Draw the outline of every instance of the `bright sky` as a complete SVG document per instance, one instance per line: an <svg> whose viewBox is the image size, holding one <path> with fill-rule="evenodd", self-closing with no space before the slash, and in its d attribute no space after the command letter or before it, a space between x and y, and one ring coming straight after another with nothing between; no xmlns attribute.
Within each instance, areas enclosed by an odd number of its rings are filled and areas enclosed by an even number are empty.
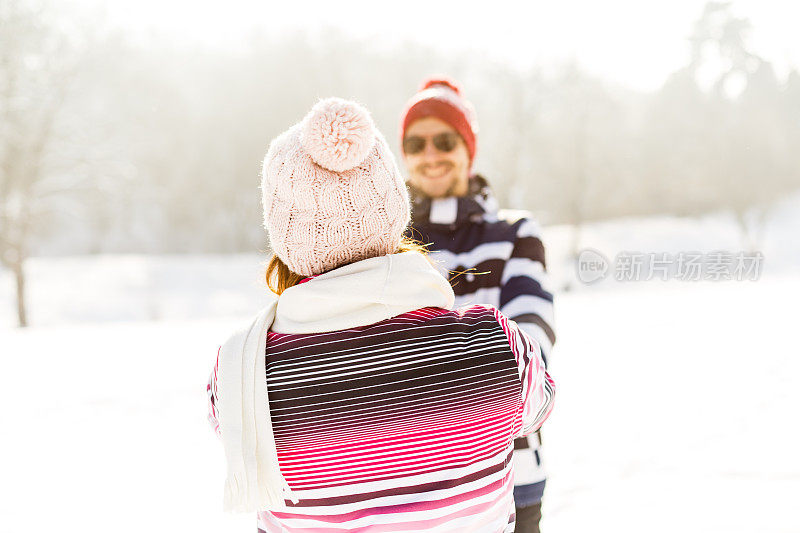
<svg viewBox="0 0 800 533"><path fill-rule="evenodd" d="M705 0L550 0L471 2L436 2L429 0L403 0L399 2L306 0L276 2L264 0L72 0L82 4L102 5L113 23L138 31L153 29L173 35L175 40L236 47L255 29L275 35L300 30L313 32L335 27L354 37L372 39L379 48L413 40L443 50L475 50L520 67L535 65L550 66L572 58L589 71L612 81L636 89L649 90L658 88L668 74L684 64L688 57L687 37L693 22L702 12ZM753 22L752 42L755 51L775 64L779 75L785 75L791 65L800 66L800 34L795 27L800 19L800 3L795 0L734 0L735 11Z"/></svg>

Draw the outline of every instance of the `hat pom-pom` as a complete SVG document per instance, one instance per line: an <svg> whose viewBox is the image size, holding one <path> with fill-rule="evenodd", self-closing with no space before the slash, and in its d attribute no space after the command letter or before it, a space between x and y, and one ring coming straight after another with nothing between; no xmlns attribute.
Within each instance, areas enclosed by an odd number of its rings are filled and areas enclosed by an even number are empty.
<svg viewBox="0 0 800 533"><path fill-rule="evenodd" d="M304 119L302 143L305 150L317 164L335 172L341 172L354 168L365 160L374 146L376 136L375 127L369 112L359 104L339 98L328 98L318 102Z"/></svg>

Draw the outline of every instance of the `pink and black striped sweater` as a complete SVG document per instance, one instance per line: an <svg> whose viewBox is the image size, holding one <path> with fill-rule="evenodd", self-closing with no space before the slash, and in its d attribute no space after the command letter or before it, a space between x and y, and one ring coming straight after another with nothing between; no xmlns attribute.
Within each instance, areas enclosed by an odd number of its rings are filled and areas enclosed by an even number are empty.
<svg viewBox="0 0 800 533"><path fill-rule="evenodd" d="M265 510L258 514L258 530L269 533L428 531L501 532L514 530L512 453L514 438L537 431L551 411L555 385L545 370L538 344L492 306L474 306L452 311L428 307L365 326L324 334L268 334L266 360L269 405L281 471L299 501L279 510ZM210 420L217 429L216 367L209 384Z"/></svg>

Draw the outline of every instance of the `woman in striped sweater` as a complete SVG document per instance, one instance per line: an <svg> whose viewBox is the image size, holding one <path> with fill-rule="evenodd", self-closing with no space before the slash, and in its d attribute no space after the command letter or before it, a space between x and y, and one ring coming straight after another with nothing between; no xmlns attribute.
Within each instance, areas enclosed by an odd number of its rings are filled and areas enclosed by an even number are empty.
<svg viewBox="0 0 800 533"><path fill-rule="evenodd" d="M221 346L208 388L211 421L223 442L228 469L224 500L226 509L257 513L259 532L514 531L512 451L514 438L538 430L552 408L553 384L544 368L538 344L492 306L474 306L453 311L454 292L418 247L401 238L409 220L409 196L389 149L364 107L340 99L321 100L302 121L273 141L264 162L262 187L265 223L275 254L267 269L268 284L278 297L250 323Z"/></svg>

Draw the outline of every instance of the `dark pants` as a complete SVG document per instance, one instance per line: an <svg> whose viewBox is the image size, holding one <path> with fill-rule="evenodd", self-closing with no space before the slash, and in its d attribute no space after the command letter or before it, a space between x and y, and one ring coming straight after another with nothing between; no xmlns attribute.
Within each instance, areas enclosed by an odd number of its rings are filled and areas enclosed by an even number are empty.
<svg viewBox="0 0 800 533"><path fill-rule="evenodd" d="M541 517L541 502L533 505L525 507L516 507L516 518L515 533L540 533L539 524Z"/></svg>

